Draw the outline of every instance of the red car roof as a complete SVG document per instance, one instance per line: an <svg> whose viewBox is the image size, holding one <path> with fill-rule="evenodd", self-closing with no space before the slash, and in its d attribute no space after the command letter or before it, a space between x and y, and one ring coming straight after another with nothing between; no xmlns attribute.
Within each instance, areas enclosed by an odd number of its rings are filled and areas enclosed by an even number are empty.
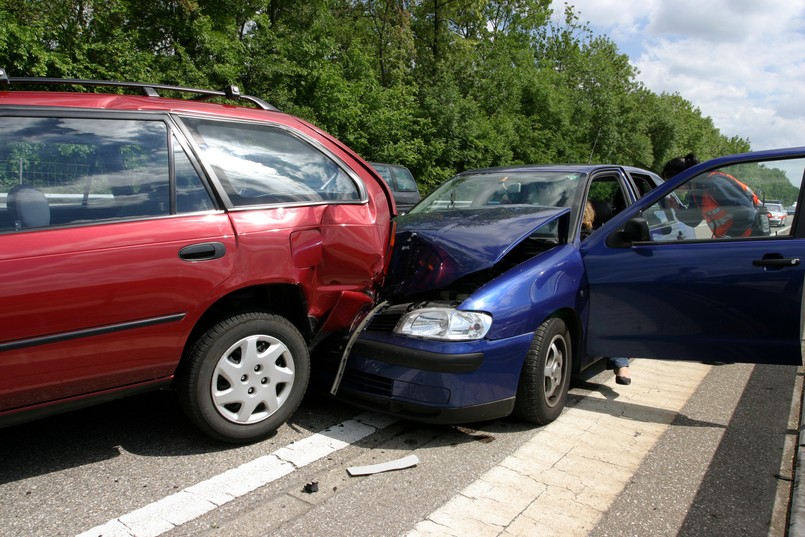
<svg viewBox="0 0 805 537"><path fill-rule="evenodd" d="M118 110L142 110L201 113L261 120L271 119L283 123L293 123L298 125L304 123L292 116L281 112L259 109L253 107L197 101L193 100L118 94L39 91L1 91L0 99L4 105L93 109Z"/></svg>

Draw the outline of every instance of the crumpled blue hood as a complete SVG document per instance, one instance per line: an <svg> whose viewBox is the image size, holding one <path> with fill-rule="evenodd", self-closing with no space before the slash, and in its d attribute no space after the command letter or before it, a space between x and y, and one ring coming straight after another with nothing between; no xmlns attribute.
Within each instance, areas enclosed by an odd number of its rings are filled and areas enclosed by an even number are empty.
<svg viewBox="0 0 805 537"><path fill-rule="evenodd" d="M541 227L571 210L562 208L516 205L491 208L463 209L417 214L407 214L396 218L397 231L388 284L396 289L395 294L407 295L446 286L463 276L494 266L514 247Z"/></svg>

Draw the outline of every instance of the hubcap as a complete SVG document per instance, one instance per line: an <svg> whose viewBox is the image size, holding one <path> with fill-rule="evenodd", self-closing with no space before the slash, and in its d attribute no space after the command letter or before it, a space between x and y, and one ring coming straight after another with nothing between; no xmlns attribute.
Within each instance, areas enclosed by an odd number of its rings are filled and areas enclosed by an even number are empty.
<svg viewBox="0 0 805 537"><path fill-rule="evenodd" d="M291 353L287 346L279 340L267 335L252 335L240 340L230 347L219 359L212 376L210 389L215 407L222 416L233 423L242 424L251 424L259 422L267 418L280 408L290 395L295 376L294 363Z"/></svg>
<svg viewBox="0 0 805 537"><path fill-rule="evenodd" d="M545 362L544 375L545 401L548 406L552 407L556 405L561 395L561 387L563 383L566 350L564 339L558 335L552 339L548 348Z"/></svg>

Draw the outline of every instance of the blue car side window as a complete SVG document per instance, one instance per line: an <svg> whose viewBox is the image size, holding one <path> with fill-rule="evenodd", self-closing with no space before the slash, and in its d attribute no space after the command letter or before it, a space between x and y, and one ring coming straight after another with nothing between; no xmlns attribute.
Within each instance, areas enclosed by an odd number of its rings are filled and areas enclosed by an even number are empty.
<svg viewBox="0 0 805 537"><path fill-rule="evenodd" d="M790 206L797 201L805 167L805 158L770 162L744 163L707 171L694 177L676 189L662 200L643 210L642 216L647 220L652 241L701 240L733 240L746 238L788 236L792 234L793 216L772 210L776 205Z"/></svg>

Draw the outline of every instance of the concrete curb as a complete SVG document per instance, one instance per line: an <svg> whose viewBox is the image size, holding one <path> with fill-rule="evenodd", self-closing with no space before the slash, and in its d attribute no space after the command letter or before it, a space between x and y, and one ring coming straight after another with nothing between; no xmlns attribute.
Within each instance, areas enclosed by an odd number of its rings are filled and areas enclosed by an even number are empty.
<svg viewBox="0 0 805 537"><path fill-rule="evenodd" d="M805 394L805 390L800 391L800 416L796 449L794 474L794 478L791 495L791 502L789 513L788 537L805 537L805 433L805 423L803 423L803 394Z"/></svg>

